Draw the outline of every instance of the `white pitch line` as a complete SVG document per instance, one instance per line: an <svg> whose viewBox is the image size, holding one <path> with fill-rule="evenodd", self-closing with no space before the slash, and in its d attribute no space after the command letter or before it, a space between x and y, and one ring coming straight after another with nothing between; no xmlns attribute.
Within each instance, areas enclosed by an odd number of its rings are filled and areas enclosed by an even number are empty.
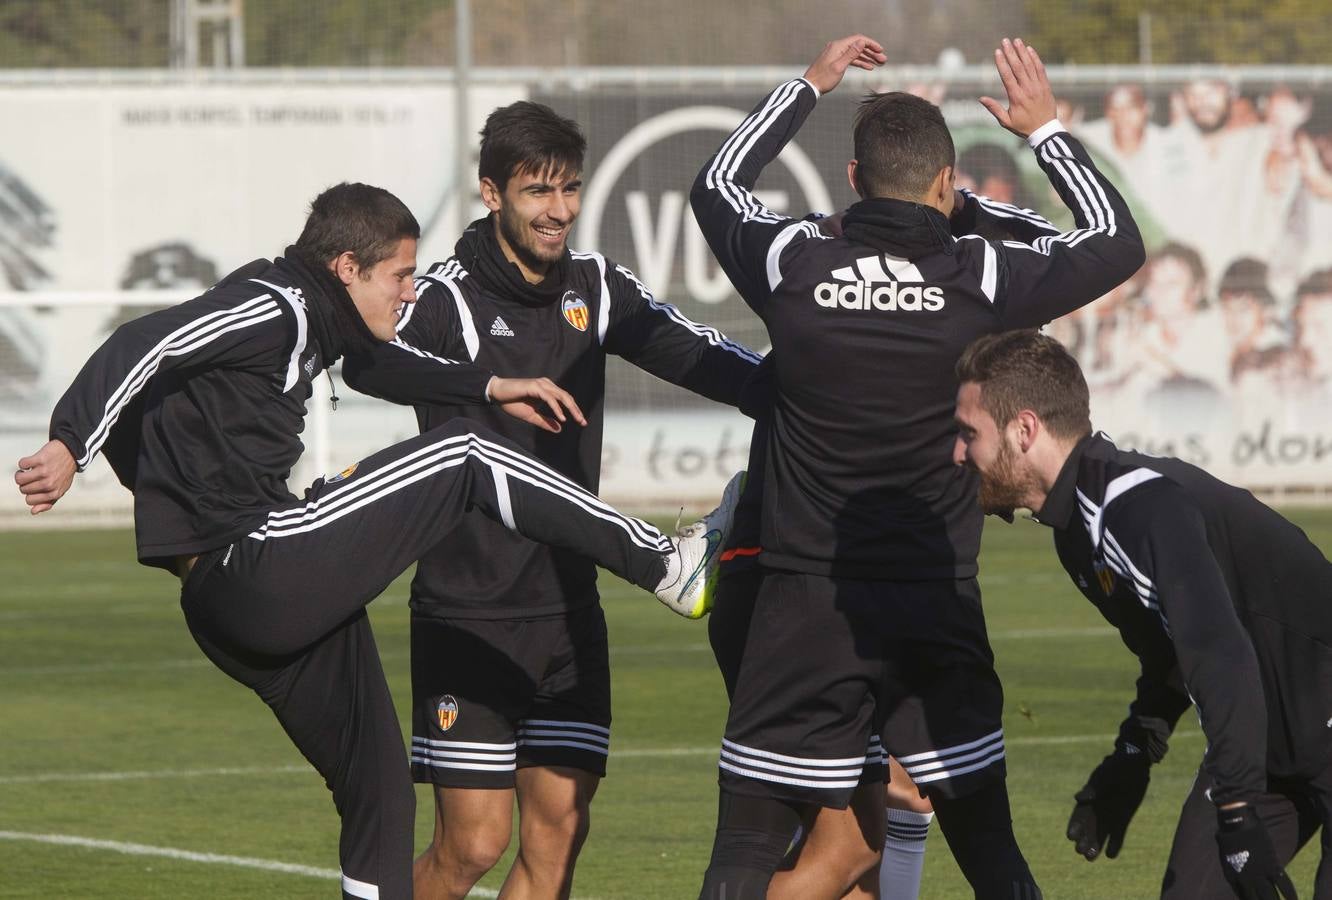
<svg viewBox="0 0 1332 900"><path fill-rule="evenodd" d="M0 831L0 840L21 841L108 851L137 856L151 856L191 862L253 869L339 881L342 875L338 870L314 867L255 858L190 851L173 848L91 838L69 835ZM482 887L474 887L467 897L498 898L498 891Z"/></svg>
<svg viewBox="0 0 1332 900"><path fill-rule="evenodd" d="M11 785L69 781L104 782L182 778L197 778L304 773L316 775L314 768L308 764L260 767L223 767L207 769L178 769L95 772L47 772L24 775L0 776L0 785Z"/></svg>
<svg viewBox="0 0 1332 900"><path fill-rule="evenodd" d="M341 875L337 869L327 869L248 857L190 851L173 848L90 838L71 835L0 831L0 839L31 842L109 851L138 856L153 856L186 861L253 869L328 879L340 879Z"/></svg>

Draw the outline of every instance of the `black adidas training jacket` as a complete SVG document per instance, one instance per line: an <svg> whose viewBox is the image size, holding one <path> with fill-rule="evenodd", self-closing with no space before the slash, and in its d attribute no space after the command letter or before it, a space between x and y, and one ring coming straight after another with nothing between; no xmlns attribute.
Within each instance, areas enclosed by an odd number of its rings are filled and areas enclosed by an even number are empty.
<svg viewBox="0 0 1332 900"><path fill-rule="evenodd" d="M862 578L922 579L974 576L982 519L976 500L976 477L951 463L956 360L970 340L998 330L1038 326L1090 302L1131 276L1143 263L1144 251L1136 225L1121 196L1094 167L1081 145L1054 121L1031 137L1040 165L1076 219L1076 230L1060 235L1035 213L972 197L967 200L1030 231L1030 242L989 240L971 233L956 237L942 213L919 204L885 199L864 200L847 210L840 238L829 238L815 223L785 218L765 208L753 191L761 171L794 135L819 97L816 89L802 78L782 84L760 103L701 171L690 194L693 210L711 248L742 296L766 323L775 356L776 401L764 481L762 559L770 567ZM975 210L964 210L958 221L975 218Z"/></svg>
<svg viewBox="0 0 1332 900"><path fill-rule="evenodd" d="M1212 779L1211 799L1218 804L1252 799L1265 789L1267 776L1309 778L1322 772L1332 755L1332 565L1303 531L1245 492L1179 460L1121 451L1100 434L1082 440L1066 462L1037 518L1052 527L1059 559L1081 591L1115 627L1142 664L1136 696L1121 727L1116 746L1132 745L1159 762L1176 721L1194 703L1208 744L1203 766Z"/></svg>
<svg viewBox="0 0 1332 900"><path fill-rule="evenodd" d="M271 262L259 259L237 270L199 297L122 324L90 358L54 409L49 434L69 447L81 472L102 451L121 482L133 492L139 561L174 571L174 556L200 553L230 543L262 524L270 507L295 499L285 483L303 448L300 436L312 381L350 347L367 348L377 343L355 316L350 299L335 281L290 256ZM417 380L459 403L483 403L490 371L414 352L411 364ZM341 289L348 314L335 315L332 292Z"/></svg>

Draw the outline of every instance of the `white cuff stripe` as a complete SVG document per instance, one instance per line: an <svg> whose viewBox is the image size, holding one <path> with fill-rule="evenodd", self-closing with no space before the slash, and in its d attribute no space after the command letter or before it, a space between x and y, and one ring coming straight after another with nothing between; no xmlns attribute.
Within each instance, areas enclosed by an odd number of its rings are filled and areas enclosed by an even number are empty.
<svg viewBox="0 0 1332 900"><path fill-rule="evenodd" d="M1029 135L1027 141L1030 147L1034 149L1055 133L1062 132L1067 130L1057 117L1046 123L1033 132Z"/></svg>

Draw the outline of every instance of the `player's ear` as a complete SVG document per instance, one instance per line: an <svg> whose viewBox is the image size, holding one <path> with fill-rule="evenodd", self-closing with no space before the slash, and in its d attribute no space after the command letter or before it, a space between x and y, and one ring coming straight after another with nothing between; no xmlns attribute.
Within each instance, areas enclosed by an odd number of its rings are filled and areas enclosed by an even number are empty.
<svg viewBox="0 0 1332 900"><path fill-rule="evenodd" d="M946 166L939 170L931 186L928 199L931 204L942 209L950 207L953 193L955 189L954 180L954 170L952 166Z"/></svg>
<svg viewBox="0 0 1332 900"><path fill-rule="evenodd" d="M479 186L481 198L483 203L490 211L495 212L500 209L502 192L496 183L488 177L481 177Z"/></svg>
<svg viewBox="0 0 1332 900"><path fill-rule="evenodd" d="M1018 427L1017 434L1020 450L1024 453L1031 449L1042 427L1042 423L1034 411L1027 409L1019 410L1015 421Z"/></svg>
<svg viewBox="0 0 1332 900"><path fill-rule="evenodd" d="M847 175L848 183L857 196L864 199L865 195L860 186L858 178L858 160L852 158L847 165Z"/></svg>
<svg viewBox="0 0 1332 900"><path fill-rule="evenodd" d="M343 251L329 263L329 268L344 285L351 285L361 269L355 255L352 251Z"/></svg>

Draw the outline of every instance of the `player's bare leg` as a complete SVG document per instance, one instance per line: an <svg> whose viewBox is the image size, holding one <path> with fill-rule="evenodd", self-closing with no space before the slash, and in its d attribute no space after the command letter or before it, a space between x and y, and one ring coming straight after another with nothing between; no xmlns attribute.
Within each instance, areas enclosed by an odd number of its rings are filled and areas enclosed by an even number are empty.
<svg viewBox="0 0 1332 900"><path fill-rule="evenodd" d="M815 815L793 868L777 872L769 885L767 900L836 900L843 897L878 898L877 864L884 839L884 811L882 789L878 784L867 784L857 788L847 809L820 808Z"/></svg>
<svg viewBox="0 0 1332 900"><path fill-rule="evenodd" d="M462 900L480 878L496 865L507 848L512 830L514 789L455 788L435 786L436 812L435 831L432 843L414 862L414 900Z"/></svg>
<svg viewBox="0 0 1332 900"><path fill-rule="evenodd" d="M586 839L590 823L590 804L600 782L596 774L569 767L526 767L516 771L519 814L519 846L517 856L499 894L500 900L562 900L569 896L576 859Z"/></svg>
<svg viewBox="0 0 1332 900"><path fill-rule="evenodd" d="M928 828L933 816L933 807L928 798L922 797L917 787L895 758L889 757L890 780L886 787L887 826L883 857L879 869L879 900L915 900L919 893Z"/></svg>

